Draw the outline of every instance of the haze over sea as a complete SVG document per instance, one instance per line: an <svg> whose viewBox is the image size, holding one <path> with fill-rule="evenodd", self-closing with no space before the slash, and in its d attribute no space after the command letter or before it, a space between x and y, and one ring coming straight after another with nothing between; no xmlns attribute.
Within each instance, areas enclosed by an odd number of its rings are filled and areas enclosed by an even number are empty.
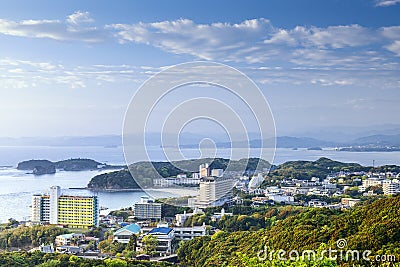
<svg viewBox="0 0 400 267"><path fill-rule="evenodd" d="M81 188L86 186L92 177L105 171L59 172L53 175L35 176L24 171L15 170L18 162L31 159L46 159L54 161L72 158L89 158L104 163L121 165L125 163L121 147L110 148L98 147L10 147L0 147L0 222L4 222L9 218L14 218L18 220L29 220L31 198L33 194L46 192L51 185L60 185L64 194L92 195L97 193L87 190L72 190L67 188ZM280 148L276 150L274 164L280 164L287 161L298 160L315 160L321 157L325 157L344 162L354 162L371 166L375 160L375 165L400 164L400 152L352 152L336 151L332 149L327 149L320 151L301 149L296 150ZM112 210L130 206L146 193L142 192L98 192L100 205ZM150 148L152 157L151 159L161 161L165 159L159 147ZM194 149L184 149L185 157L194 158L199 158L199 151ZM174 193L166 191L160 192L154 192L153 197L173 197ZM218 149L217 156L229 158L230 149ZM147 160L139 157L136 161ZM253 157L258 155L249 155Z"/></svg>

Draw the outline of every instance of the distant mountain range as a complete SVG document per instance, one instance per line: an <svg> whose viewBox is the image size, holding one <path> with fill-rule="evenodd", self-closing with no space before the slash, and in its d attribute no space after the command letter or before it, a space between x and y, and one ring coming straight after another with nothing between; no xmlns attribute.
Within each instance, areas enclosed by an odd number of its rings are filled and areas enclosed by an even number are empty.
<svg viewBox="0 0 400 267"><path fill-rule="evenodd" d="M359 138L355 140L354 139L354 144L359 145L372 145L391 146L400 146L400 134L396 134L398 135L373 135Z"/></svg>
<svg viewBox="0 0 400 267"><path fill-rule="evenodd" d="M276 147L281 148L301 148L320 147L324 148L329 147L353 147L357 146L376 147L400 147L400 134L387 135L383 134L378 134L374 135L364 136L355 139L341 142L325 140L309 137L304 137L282 136L276 138ZM67 137L34 137L12 138L0 138L0 146L97 146L109 148L122 146L122 137L119 135L103 135L105 136ZM187 133L182 133L180 139L179 147L184 148L197 148L202 139L207 138L207 135ZM259 139L252 139L249 141L237 141L233 142L233 147L251 147L256 148L261 146L268 147L272 147L274 143L274 139L266 139L262 141ZM146 135L146 144L149 146L161 146L161 141L160 134L152 133ZM215 141L216 146L222 148L229 148L232 144L223 136L218 136ZM133 141L139 141L140 135L131 137ZM256 136L255 134L250 136Z"/></svg>

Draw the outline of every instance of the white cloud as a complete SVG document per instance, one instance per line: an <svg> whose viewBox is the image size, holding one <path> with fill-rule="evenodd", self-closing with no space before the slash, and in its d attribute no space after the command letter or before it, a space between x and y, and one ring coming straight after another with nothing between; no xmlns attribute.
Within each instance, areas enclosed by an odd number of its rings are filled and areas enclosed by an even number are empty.
<svg viewBox="0 0 400 267"><path fill-rule="evenodd" d="M285 44L290 46L311 47L325 48L329 47L334 49L348 47L364 46L377 41L378 39L371 30L357 25L350 25L346 26L330 26L326 28L310 27L298 26L291 30L279 29L274 33L270 39L264 40L264 43L269 44Z"/></svg>
<svg viewBox="0 0 400 267"><path fill-rule="evenodd" d="M223 23L199 24L187 19L150 23L122 24L107 25L106 29L115 31L115 35L121 43L132 42L150 45L171 53L192 55L200 59L211 60L244 62L251 63L263 63L280 61L307 65L306 60L313 59L312 63L332 66L337 65L349 66L358 61L362 64L373 63L370 67L376 67L375 62L389 60L390 58L383 59L383 56L372 55L370 51L380 51L384 49L396 53L391 45L400 35L400 26L387 27L376 29L364 27L360 25L347 25L329 26L324 28L312 26L297 26L292 29L276 28L267 19L259 19L247 20L237 24ZM302 55L299 51L309 51Z"/></svg>
<svg viewBox="0 0 400 267"><path fill-rule="evenodd" d="M88 12L77 11L63 20L26 20L17 22L8 20L0 20L0 34L38 38L50 38L63 41L76 40L85 42L108 41L118 41L123 44L131 42L150 45L168 52L181 55L189 55L199 59L248 63L264 67L263 72L257 79L263 83L317 84L339 86L364 83L362 79L377 85L375 77L366 76L362 73L379 73L380 77L385 77L389 86L399 86L398 78L393 74L400 69L398 58L392 55L400 55L400 26L394 26L378 28L369 28L358 25L340 25L324 27L306 26L298 26L291 28L282 28L274 27L269 20L263 18L248 20L238 23L223 23L199 24L187 19L149 23L121 24L106 25L99 30L93 26L94 21ZM42 77L44 82L53 82L69 84L73 87L84 87L91 80L101 83L132 81L138 82L159 71L162 67L146 67L123 65L101 65L70 67L70 68L49 62L37 62L3 59L0 63L8 66L5 70L8 74L35 73L36 77ZM32 78L31 82L37 84L41 82L39 78ZM350 77L345 73L351 73Z"/></svg>
<svg viewBox="0 0 400 267"><path fill-rule="evenodd" d="M400 39L399 41L395 41L395 42L391 44L386 46L386 48L390 51L394 53L398 56L400 56Z"/></svg>
<svg viewBox="0 0 400 267"><path fill-rule="evenodd" d="M400 26L393 26L389 27L384 27L381 29L381 33L383 37L390 39L395 39L399 40L400 38Z"/></svg>
<svg viewBox="0 0 400 267"><path fill-rule="evenodd" d="M54 20L29 20L15 21L3 19L0 19L0 33L6 35L35 38L48 38L60 41L72 41L95 42L105 41L106 37L105 32L94 27L82 26L81 23L88 23L93 21L90 17L88 12L76 12L69 16L66 21Z"/></svg>
<svg viewBox="0 0 400 267"><path fill-rule="evenodd" d="M237 54L244 57L248 54L246 51L253 46L253 52L259 50L259 46L262 45L262 38L266 38L273 30L269 21L265 19L259 19L247 20L237 24L223 23L201 24L197 24L187 18L174 21L167 21L151 23L139 23L130 25L126 24L116 24L110 25L106 28L116 31L115 36L122 42L132 42L148 44L173 53L182 54L190 54L200 58L210 60L220 56L220 57L229 59L226 54Z"/></svg>
<svg viewBox="0 0 400 267"><path fill-rule="evenodd" d="M67 17L67 21L72 24L76 24L87 23L91 23L95 21L91 18L91 17L89 12L75 11L77 12L75 12Z"/></svg>
<svg viewBox="0 0 400 267"><path fill-rule="evenodd" d="M321 47L330 47L335 49L339 48L361 46L365 46L377 41L378 37L373 34L369 29L362 27L358 25L350 25L348 26L330 26L326 28L322 28L312 27L309 29L305 29L303 26L301 32L298 39L302 40L301 36L304 38L302 43L306 46L308 45L312 46ZM306 36L302 36L305 32Z"/></svg>
<svg viewBox="0 0 400 267"><path fill-rule="evenodd" d="M0 88L24 88L35 87L38 85L52 85L57 84L66 86L70 88L84 88L94 83L99 85L114 83L112 84L127 82L131 84L134 83L142 82L149 76L139 67L128 65L101 65L75 66L71 67L59 64L55 64L51 62L43 62L6 58L0 59L0 81L1 79ZM15 86L12 86L13 82Z"/></svg>
<svg viewBox="0 0 400 267"><path fill-rule="evenodd" d="M329 26L324 28L312 26L299 26L289 29L274 27L269 20L262 18L248 20L238 23L225 23L219 22L208 24L200 24L188 19L183 19L148 23L140 22L132 24L114 24L102 26L98 28L93 26L94 21L88 12L78 11L68 16L65 20L31 20L15 21L0 19L0 33L8 35L37 38L48 38L61 41L97 42L118 40L121 44L131 42L150 45L170 53L190 55L199 59L225 61L229 62L268 63L278 62L307 65L307 60L316 58L325 65L352 65L358 58L363 62L376 62L377 57L366 52L373 51L382 53L382 49L398 54L396 41L400 40L400 26L383 27L377 29L364 27L360 25L343 25ZM302 54L298 51L309 51ZM318 62L313 59L312 64Z"/></svg>
<svg viewBox="0 0 400 267"><path fill-rule="evenodd" d="M400 3L400 0L377 0L376 2L376 6L385 7L395 5Z"/></svg>

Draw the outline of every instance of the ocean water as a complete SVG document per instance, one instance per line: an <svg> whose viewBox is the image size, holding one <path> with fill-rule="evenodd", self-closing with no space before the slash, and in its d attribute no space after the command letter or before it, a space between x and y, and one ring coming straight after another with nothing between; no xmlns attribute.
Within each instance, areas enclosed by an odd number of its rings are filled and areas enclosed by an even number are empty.
<svg viewBox="0 0 400 267"><path fill-rule="evenodd" d="M125 164L122 148L82 147L0 147L0 222L4 222L10 218L21 220L29 219L31 199L32 195L38 193L45 193L53 185L60 185L64 194L89 195L98 194L100 205L111 209L111 210L130 206L141 198L145 193L140 191L130 192L93 192L89 190L77 190L68 188L85 188L92 177L106 171L58 172L52 175L35 176L25 171L20 171L15 168L19 161L34 159L48 159L53 161L71 158L89 158L109 164ZM375 165L395 164L400 165L400 152L345 152L332 150L312 151L304 149L295 150L287 149L276 149L274 164L280 164L287 161L298 160L315 160L321 157L326 157L335 160L346 162L354 162L371 166L374 160ZM152 160L166 160L160 148L152 148ZM152 192L153 197L171 197L176 195L167 190L163 191ZM199 151L187 149L184 156L195 158L199 156ZM218 150L217 157L229 157L230 153L229 149ZM148 160L139 158L136 160Z"/></svg>

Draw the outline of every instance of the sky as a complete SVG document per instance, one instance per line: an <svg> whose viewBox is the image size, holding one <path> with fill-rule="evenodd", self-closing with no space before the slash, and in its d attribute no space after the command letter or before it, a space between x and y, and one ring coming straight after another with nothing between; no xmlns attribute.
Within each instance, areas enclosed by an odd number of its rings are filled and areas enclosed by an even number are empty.
<svg viewBox="0 0 400 267"><path fill-rule="evenodd" d="M64 136L121 134L125 113L132 97L144 81L169 66L190 61L206 61L222 63L236 68L255 81L269 103L279 135L321 130L330 127L365 127L380 124L400 124L400 64L400 0L321 0L221 1L17 1L0 2L0 137L45 136Z"/></svg>

